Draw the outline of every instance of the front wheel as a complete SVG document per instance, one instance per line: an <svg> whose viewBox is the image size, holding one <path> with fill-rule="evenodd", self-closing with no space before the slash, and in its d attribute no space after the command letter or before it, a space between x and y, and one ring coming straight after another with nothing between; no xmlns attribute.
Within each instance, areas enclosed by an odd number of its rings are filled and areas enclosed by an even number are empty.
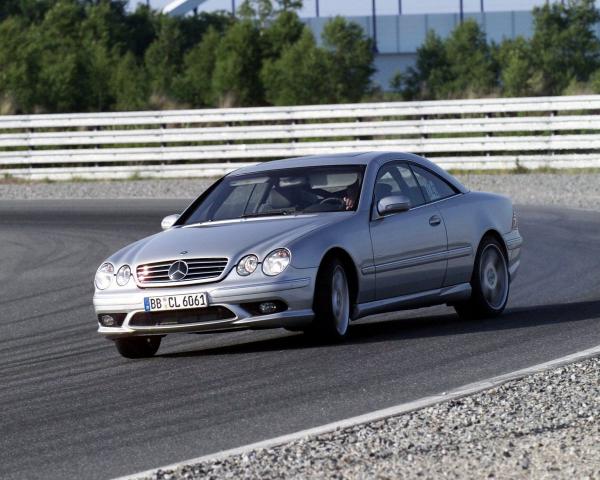
<svg viewBox="0 0 600 480"><path fill-rule="evenodd" d="M504 310L508 301L510 285L510 279L507 259L499 242L493 238L488 237L483 240L477 252L471 281L472 293L470 300L455 305L455 309L461 318L470 319L477 319L498 317Z"/></svg>
<svg viewBox="0 0 600 480"><path fill-rule="evenodd" d="M115 344L118 351L123 357L132 359L139 358L148 358L154 356L160 347L162 337L158 336L142 336L138 337L132 337L117 339L115 340Z"/></svg>
<svg viewBox="0 0 600 480"><path fill-rule="evenodd" d="M350 320L351 307L350 292L347 275L344 267L339 260L333 259L322 266L317 279L314 303L315 319L307 333L316 334L320 339L339 340L347 336Z"/></svg>

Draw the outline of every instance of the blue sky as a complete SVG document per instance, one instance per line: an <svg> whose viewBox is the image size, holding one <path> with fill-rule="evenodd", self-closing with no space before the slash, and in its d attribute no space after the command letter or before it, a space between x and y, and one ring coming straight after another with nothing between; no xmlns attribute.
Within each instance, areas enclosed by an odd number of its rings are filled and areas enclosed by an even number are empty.
<svg viewBox="0 0 600 480"><path fill-rule="evenodd" d="M320 16L349 15L370 15L371 9L371 0L319 0ZM457 12L459 8L459 0L402 0L403 13L442 13ZM484 0L486 11L519 10L528 10L537 5L542 5L546 0ZM398 14L398 0L376 0L377 14ZM207 0L199 9L211 11L222 9L230 10L231 6L231 0ZM301 16L315 16L315 0L304 0L304 7L301 12ZM480 7L480 0L463 0L465 11L478 11ZM150 4L155 8L161 8L171 0L150 0ZM132 6L138 3L145 3L145 0L129 0ZM242 0L236 0L236 4L240 4Z"/></svg>

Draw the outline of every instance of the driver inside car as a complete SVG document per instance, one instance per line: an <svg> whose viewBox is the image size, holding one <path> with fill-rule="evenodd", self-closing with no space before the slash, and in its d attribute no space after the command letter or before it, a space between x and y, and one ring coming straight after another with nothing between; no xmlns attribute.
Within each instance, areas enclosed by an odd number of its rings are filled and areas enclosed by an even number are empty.
<svg viewBox="0 0 600 480"><path fill-rule="evenodd" d="M357 179L355 182L347 187L342 198L343 205L346 211L353 210L357 201L359 193L359 183Z"/></svg>
<svg viewBox="0 0 600 480"><path fill-rule="evenodd" d="M351 211L355 209L360 192L360 183L358 179L340 190L332 191L321 188L311 188L309 179L304 177L282 177L276 186L271 189L264 203L258 208L259 213L287 211L287 213L302 212L309 213L323 211Z"/></svg>

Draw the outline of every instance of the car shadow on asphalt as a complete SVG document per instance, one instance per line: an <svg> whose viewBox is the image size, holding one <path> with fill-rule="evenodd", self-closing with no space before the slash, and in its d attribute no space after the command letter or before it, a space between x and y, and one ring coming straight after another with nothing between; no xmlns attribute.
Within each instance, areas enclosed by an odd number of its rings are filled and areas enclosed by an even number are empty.
<svg viewBox="0 0 600 480"><path fill-rule="evenodd" d="M449 336L510 330L576 322L600 318L600 300L548 305L511 308L498 318L475 321L460 320L455 313L441 314L376 321L376 317L364 319L369 323L357 323L352 325L347 339L341 343L329 343L316 340L300 333L296 334L290 333L267 339L244 341L234 344L161 354L156 356L169 358L240 354L295 349L302 349L326 347L331 348L347 345L383 342L440 336Z"/></svg>

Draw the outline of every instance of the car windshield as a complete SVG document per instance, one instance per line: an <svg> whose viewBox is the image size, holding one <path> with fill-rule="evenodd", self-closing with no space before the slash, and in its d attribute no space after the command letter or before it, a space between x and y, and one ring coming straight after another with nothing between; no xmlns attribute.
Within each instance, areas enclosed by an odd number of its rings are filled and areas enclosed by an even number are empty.
<svg viewBox="0 0 600 480"><path fill-rule="evenodd" d="M347 166L330 166L308 167L276 170L244 175L237 175L224 178L197 201L184 216L181 223L185 225L215 221L263 216L282 215L291 215L307 213L326 212L355 211L358 205L364 169L360 164Z"/></svg>

